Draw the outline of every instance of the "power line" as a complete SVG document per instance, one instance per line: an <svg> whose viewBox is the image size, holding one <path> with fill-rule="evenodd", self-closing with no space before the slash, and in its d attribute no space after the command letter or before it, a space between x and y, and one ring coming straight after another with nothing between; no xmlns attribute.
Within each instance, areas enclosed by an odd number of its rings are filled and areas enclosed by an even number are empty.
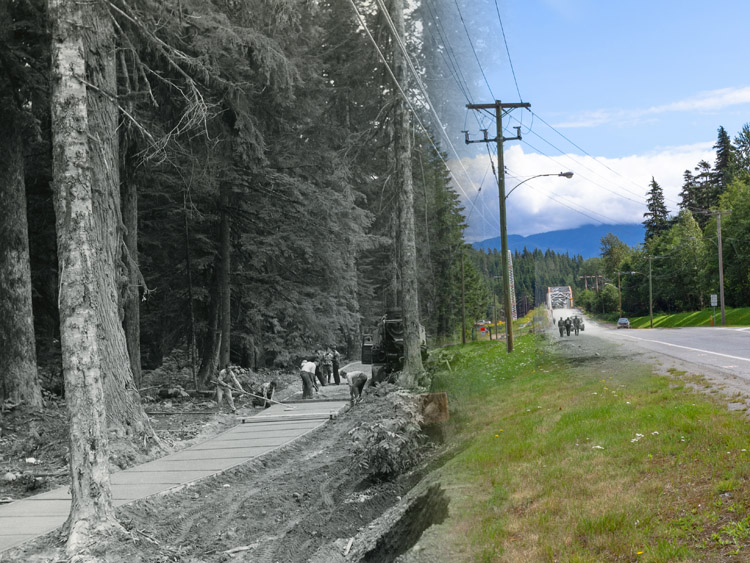
<svg viewBox="0 0 750 563"><path fill-rule="evenodd" d="M472 41L467 27L459 6L457 0L454 0L458 13L471 48L484 80L493 99L495 99L494 94L488 81Z"/></svg>
<svg viewBox="0 0 750 563"><path fill-rule="evenodd" d="M536 132L531 131L531 133L559 152L565 157L587 170L591 172L603 180L610 181L607 177L602 176L571 155L567 154L559 148ZM580 176L608 192L612 194L640 205L647 206L646 202L642 200L636 200L608 188L580 174ZM549 158L554 158L542 152L526 142L527 145Z"/></svg>
<svg viewBox="0 0 750 563"><path fill-rule="evenodd" d="M383 1L384 0L375 0L382 11L385 19L404 58L407 62L409 68L417 83L419 89L424 97L427 107L434 116L438 124L441 131L445 132L445 128L430 99L426 88L419 75L416 68L411 59L407 50ZM444 136L457 158L468 178L470 177L449 137L444 133ZM467 198L468 194L461 188ZM487 221L486 217L482 214L483 219ZM403 96L403 91L399 88ZM447 163L444 162L447 168Z"/></svg>
<svg viewBox="0 0 750 563"><path fill-rule="evenodd" d="M531 186L532 190L536 191L555 202L565 206L600 223L604 224L605 222L592 216L588 213L592 213L601 217L602 217L612 224L617 224L618 221L606 215L588 208L577 203L572 202L567 198L558 194L549 194L537 188ZM509 172L509 176L517 180L522 180L517 175L511 174ZM560 200L563 199L569 202L568 204ZM526 186L530 186L527 182Z"/></svg>
<svg viewBox="0 0 750 563"><path fill-rule="evenodd" d="M420 118L409 98L403 90L399 82L396 78L381 49L375 40L359 10L353 0L349 0L356 14L359 21L370 40L376 49L381 59L402 97L406 102L410 110L429 140L434 149L458 187L465 196L467 200L471 201L467 193L443 157L441 152L432 139L432 137ZM440 126L439 128L453 151L467 178L471 178L470 177L450 139L447 136L441 121L437 115L427 96L427 104L437 119ZM482 212L481 217L492 226ZM408 57L408 53L404 50L404 55ZM403 48L399 40L398 44Z"/></svg>
<svg viewBox="0 0 750 563"><path fill-rule="evenodd" d="M636 182L620 173L604 163L598 160L588 152L551 125L540 116L531 110L529 110L535 118L537 118L548 127L577 149L593 159L602 166L629 182L640 189L643 189ZM668 198L664 198L675 204L679 202ZM628 192L634 195L640 195L632 192Z"/></svg>
<svg viewBox="0 0 750 563"><path fill-rule="evenodd" d="M507 54L513 78L518 95L519 101L523 101L518 84L514 68L512 61L504 28L501 17L497 0L493 3L495 4L497 14Z"/></svg>

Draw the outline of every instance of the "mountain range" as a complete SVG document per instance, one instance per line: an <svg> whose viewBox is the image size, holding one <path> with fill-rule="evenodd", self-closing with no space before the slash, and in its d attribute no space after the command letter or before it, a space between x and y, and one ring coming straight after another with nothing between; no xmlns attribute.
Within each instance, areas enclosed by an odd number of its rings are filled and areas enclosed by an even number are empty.
<svg viewBox="0 0 750 563"><path fill-rule="evenodd" d="M548 249L560 254L568 253L570 256L581 255L584 259L600 255L601 249L601 239L609 233L613 233L623 242L632 247L643 243L645 231L643 224L615 224L611 225L585 225L577 228L545 232L527 236L515 235L508 235L508 246L511 251L522 251L525 247L529 250L539 249L543 251ZM473 243L474 249L488 250L501 248L501 241L500 236Z"/></svg>

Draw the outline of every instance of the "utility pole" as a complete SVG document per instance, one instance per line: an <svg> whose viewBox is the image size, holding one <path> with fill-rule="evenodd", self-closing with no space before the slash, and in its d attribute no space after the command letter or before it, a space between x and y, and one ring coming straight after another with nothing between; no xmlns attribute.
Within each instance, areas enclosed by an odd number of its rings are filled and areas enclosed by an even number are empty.
<svg viewBox="0 0 750 563"><path fill-rule="evenodd" d="M725 309L724 290L723 267L723 254L722 245L721 222L722 214L730 214L731 210L726 211L718 211L715 213L717 220L717 233L718 255L718 260L720 292L721 325L725 326Z"/></svg>
<svg viewBox="0 0 750 563"><path fill-rule="evenodd" d="M619 314L619 318L622 318L622 314L621 293L621 280L620 276L621 272L619 271L617 272L618 276L618 302Z"/></svg>
<svg viewBox="0 0 750 563"><path fill-rule="evenodd" d="M497 322L496 299L496 295L493 286L493 332L492 336L494 340L497 340Z"/></svg>
<svg viewBox="0 0 750 563"><path fill-rule="evenodd" d="M462 246L461 251L461 308L462 330L462 344L466 344L466 327L465 304L465 290L464 267L464 250Z"/></svg>
<svg viewBox="0 0 750 563"><path fill-rule="evenodd" d="M506 323L506 344L508 353L513 352L513 344L512 307L510 291L510 280L508 258L508 249L506 211L505 174L503 147L504 141L521 140L520 126L516 127L517 136L508 138L504 138L502 134L502 119L504 110L510 111L517 108L530 108L530 103L509 103L503 104L497 99L494 104L469 104L465 107L473 110L494 109L496 122L496 139L489 139L485 130L484 139L473 141L469 139L469 134L465 131L465 140L466 144L481 142L486 143L497 142L499 203L500 211L502 266L504 294L504 304Z"/></svg>
<svg viewBox="0 0 750 563"><path fill-rule="evenodd" d="M649 310L650 324L650 328L653 328L653 303L652 280L652 258L653 257L649 256Z"/></svg>

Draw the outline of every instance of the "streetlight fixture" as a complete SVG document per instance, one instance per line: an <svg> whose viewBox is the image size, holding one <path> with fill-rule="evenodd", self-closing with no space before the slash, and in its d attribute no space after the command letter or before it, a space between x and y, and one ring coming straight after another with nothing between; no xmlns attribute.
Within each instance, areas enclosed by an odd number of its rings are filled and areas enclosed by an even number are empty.
<svg viewBox="0 0 750 563"><path fill-rule="evenodd" d="M513 352L513 341L512 308L511 301L507 235L506 212L506 201L509 195L524 183L536 178L547 176L557 176L564 177L569 179L573 177L573 172L569 171L567 172L540 174L530 177L522 181L515 186L506 194L504 187L504 175L500 174L499 179L500 218L501 234L501 246L503 279L504 301L504 306L506 321L506 344L508 353ZM502 137L500 123L500 119L497 120L498 132L498 138ZM498 165L502 172L504 168L502 159L500 157ZM502 156L501 149L497 155Z"/></svg>
<svg viewBox="0 0 750 563"><path fill-rule="evenodd" d="M524 183L536 178L548 176L555 176L564 177L568 179L572 178L574 174L571 170L566 172L562 172L555 174L554 173L540 174L533 176L522 181L515 186L509 191L505 197L509 197L512 192Z"/></svg>

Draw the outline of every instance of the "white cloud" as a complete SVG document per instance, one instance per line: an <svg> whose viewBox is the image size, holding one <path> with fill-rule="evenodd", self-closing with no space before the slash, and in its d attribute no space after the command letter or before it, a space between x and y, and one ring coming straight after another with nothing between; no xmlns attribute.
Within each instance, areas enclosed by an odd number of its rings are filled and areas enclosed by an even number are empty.
<svg viewBox="0 0 750 563"><path fill-rule="evenodd" d="M657 115L670 112L714 111L733 106L750 104L750 86L745 87L720 89L700 93L693 97L666 104L659 105L644 109L624 110L610 110L602 109L580 113L569 120L553 125L558 128L585 128L594 127L608 123L627 123L639 121Z"/></svg>
<svg viewBox="0 0 750 563"><path fill-rule="evenodd" d="M652 175L663 189L669 212L676 212L685 169L692 170L702 158L713 163L714 155L711 142L693 145L665 148L654 152L617 158L592 157L569 154L555 157L554 162L544 155L524 152L522 145L514 145L505 150L506 178L506 193L522 180L538 174L574 171L572 180L557 176L536 178L525 183L510 195L507 205L508 233L524 235L576 227L586 224L613 223L641 223L646 209L646 195ZM477 190L489 166L488 155L484 155L461 159L471 181L464 181L465 176L461 167L455 160L448 162L453 170L461 170L458 176L467 195L459 192L466 208L465 214L470 217L466 235L469 242L499 236L499 203L495 179L491 173L487 174L482 192L477 196ZM469 200L478 202L473 212Z"/></svg>

